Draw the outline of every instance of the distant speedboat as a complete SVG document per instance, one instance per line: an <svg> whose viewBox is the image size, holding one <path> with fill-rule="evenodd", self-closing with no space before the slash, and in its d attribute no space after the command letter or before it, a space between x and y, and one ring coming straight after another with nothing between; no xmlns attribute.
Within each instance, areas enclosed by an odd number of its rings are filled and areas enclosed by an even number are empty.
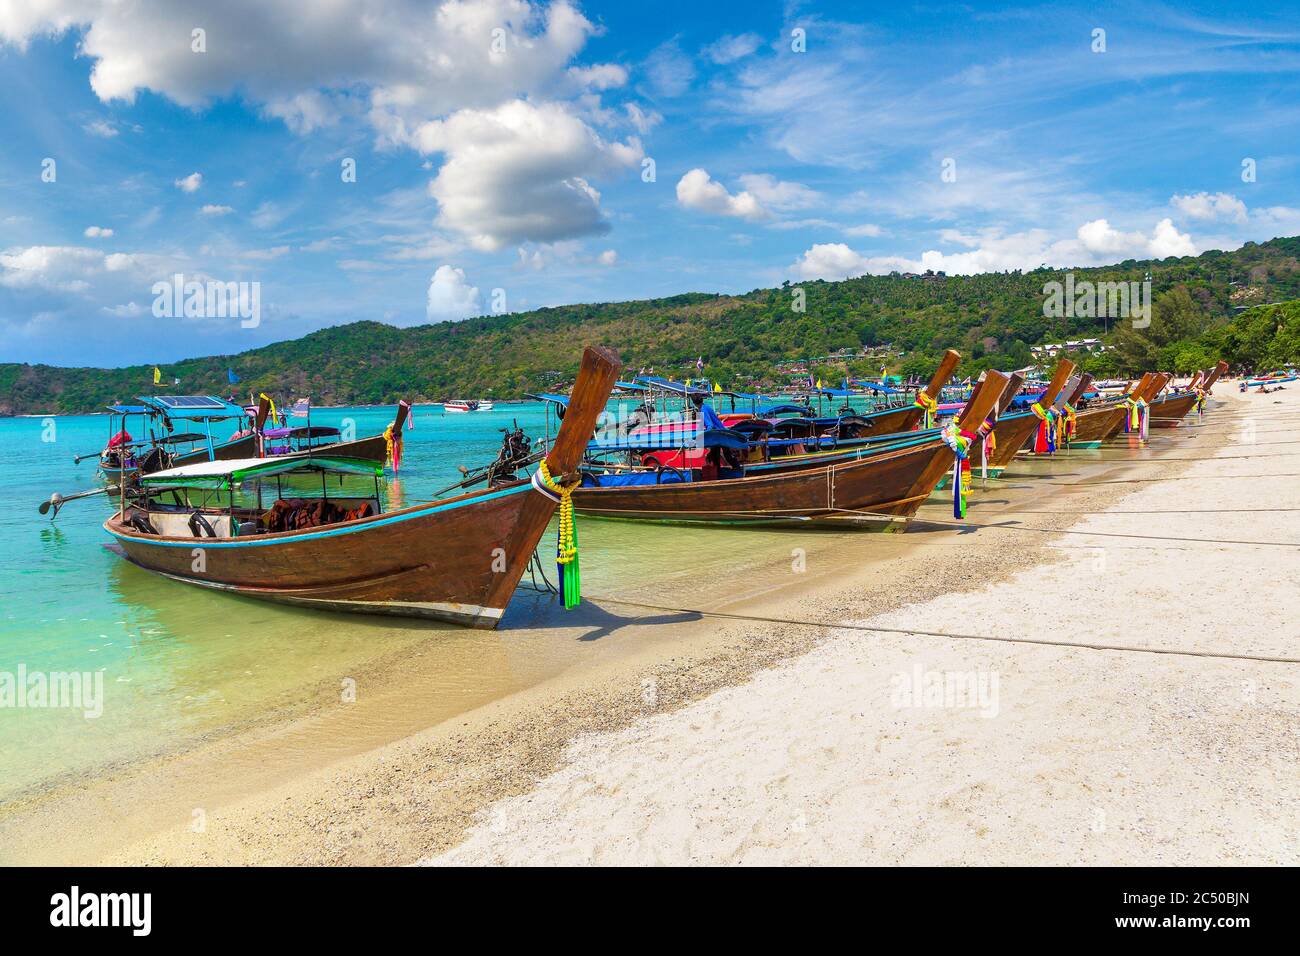
<svg viewBox="0 0 1300 956"><path fill-rule="evenodd" d="M494 402L481 400L454 400L443 403L443 408L446 413L465 413L475 411L492 411Z"/></svg>

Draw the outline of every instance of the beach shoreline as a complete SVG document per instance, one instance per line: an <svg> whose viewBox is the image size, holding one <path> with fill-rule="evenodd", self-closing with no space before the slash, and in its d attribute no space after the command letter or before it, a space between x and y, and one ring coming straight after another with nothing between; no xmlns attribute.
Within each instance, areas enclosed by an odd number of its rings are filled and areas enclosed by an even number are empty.
<svg viewBox="0 0 1300 956"><path fill-rule="evenodd" d="M1091 480L1123 482L1139 472L1168 478L1196 466L1173 452L1230 445L1230 436L1209 426L1242 408L1235 395L1208 413L1204 433L1179 428L1153 434L1150 449L1076 456L1009 469L1008 480L976 492L970 518L976 524L1047 500L1062 514L1033 514L1035 532L962 534L943 527L946 502L940 492L925 506L920 529L905 535L835 536L836 548L814 536L791 535L791 552L806 551L800 573L773 567L693 600L679 587L671 609L644 594L592 596L584 613L599 630L602 618L618 618L620 648L436 724L344 753L322 766L309 760L288 761L283 773L254 773L245 787L228 787L205 809L205 826L197 833L178 803L167 827L150 818L112 832L92 853L95 862L165 864L202 863L409 863L452 852L440 862L559 862L552 852L524 858L505 855L498 844L580 846L555 831L555 819L539 821L518 810L598 746L616 747L619 734L641 734L653 722L673 721L717 695L747 688L830 647L850 643L834 625L897 615L898 627L925 630L915 618L918 592L960 597L1014 580L1028 568L1078 570L1081 538L1059 538L1081 511L1104 510L1140 491L1142 482L1064 489L1051 474L1086 473ZM11 861L87 861L74 834L53 844L42 837L93 809L167 790L201 792L203 774L220 774L237 751L241 768L308 745L327 729L330 717L315 715L203 747L23 808L0 821ZM611 856L609 847L592 841L588 850L564 861L678 861L667 849L658 856ZM751 857L704 854L700 861L748 862ZM690 617L690 610L744 617ZM1144 461L1174 454L1156 469ZM390 707L402 706L396 689Z"/></svg>

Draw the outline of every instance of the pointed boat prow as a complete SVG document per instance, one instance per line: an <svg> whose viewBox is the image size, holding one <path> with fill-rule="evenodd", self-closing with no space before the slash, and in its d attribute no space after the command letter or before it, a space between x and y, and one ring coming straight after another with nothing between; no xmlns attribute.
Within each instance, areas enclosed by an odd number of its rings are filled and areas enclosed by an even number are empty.
<svg viewBox="0 0 1300 956"><path fill-rule="evenodd" d="M1068 359L1063 359L1058 362L1049 384L1039 397L1039 403L1045 407L1051 407L1056 401L1076 367L1075 363Z"/></svg>
<svg viewBox="0 0 1300 956"><path fill-rule="evenodd" d="M952 377L961 360L960 353L952 349L947 349L934 375L924 391L931 399L938 401L943 388Z"/></svg>
<svg viewBox="0 0 1300 956"><path fill-rule="evenodd" d="M557 478L572 473L576 468L595 430L598 418L605 409L606 402L622 366L620 359L614 350L606 347L587 347L584 351L577 379L555 441L546 459L549 472Z"/></svg>

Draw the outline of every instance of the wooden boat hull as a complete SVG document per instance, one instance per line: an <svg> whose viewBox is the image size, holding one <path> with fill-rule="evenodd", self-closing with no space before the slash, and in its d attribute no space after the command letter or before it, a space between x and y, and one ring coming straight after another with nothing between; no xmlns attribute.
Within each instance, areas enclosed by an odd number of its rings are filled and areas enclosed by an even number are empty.
<svg viewBox="0 0 1300 956"><path fill-rule="evenodd" d="M1127 411L1126 407L1107 405L1082 410L1077 413L1075 435L1070 444L1070 448L1094 448L1113 435L1121 428Z"/></svg>
<svg viewBox="0 0 1300 956"><path fill-rule="evenodd" d="M1149 408L1150 424L1154 427L1176 427L1195 405L1197 397L1194 392L1177 395L1153 402Z"/></svg>
<svg viewBox="0 0 1300 956"><path fill-rule="evenodd" d="M888 526L906 524L953 464L953 451L939 439L931 439L911 448L882 452L845 463L755 477L724 480L609 488L581 487L572 494L575 511L588 516L673 523L745 524L799 521L836 522L871 520Z"/></svg>
<svg viewBox="0 0 1300 956"><path fill-rule="evenodd" d="M329 610L426 618L483 628L495 628L545 528L554 504L524 481L486 494L422 505L337 526L228 539L143 535L114 516L103 524L123 556L135 564L178 581L253 598Z"/></svg>
<svg viewBox="0 0 1300 956"><path fill-rule="evenodd" d="M994 429L995 446L988 460L990 471L996 469L998 474L1007 467L1036 431L1039 419L1031 412L1008 415L1000 419ZM973 462L978 462L978 453L971 456Z"/></svg>

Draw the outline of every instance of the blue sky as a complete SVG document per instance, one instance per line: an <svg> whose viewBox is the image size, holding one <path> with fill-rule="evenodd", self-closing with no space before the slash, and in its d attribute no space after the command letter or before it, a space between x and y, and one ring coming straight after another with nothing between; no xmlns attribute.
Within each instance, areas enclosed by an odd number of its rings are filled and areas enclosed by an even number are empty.
<svg viewBox="0 0 1300 956"><path fill-rule="evenodd" d="M0 0L0 361L116 365L242 350L359 318L410 326L488 311L707 291L740 292L777 283L931 267L961 273L1185 254L1300 233L1300 16L1224 3L1062 5L586 3L229 0L216 11L198 0L123 5L97 0L54 0L40 5ZM153 284L179 273L189 280L259 283L258 324L222 316L156 317Z"/></svg>

